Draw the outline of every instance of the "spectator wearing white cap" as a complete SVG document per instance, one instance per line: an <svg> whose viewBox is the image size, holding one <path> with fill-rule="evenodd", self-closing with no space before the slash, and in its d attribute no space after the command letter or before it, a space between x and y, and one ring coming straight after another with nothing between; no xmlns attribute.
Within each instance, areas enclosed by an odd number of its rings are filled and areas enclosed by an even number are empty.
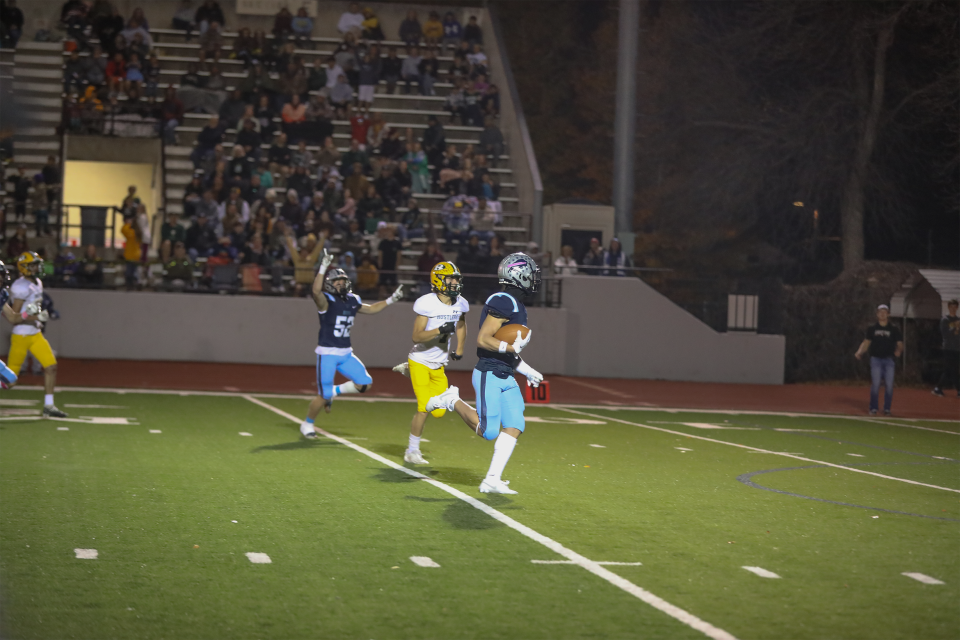
<svg viewBox="0 0 960 640"><path fill-rule="evenodd" d="M602 275L622 277L628 275L628 269L632 266L629 258L626 253L622 250L620 242L617 238L613 238L610 243L609 248L603 255L603 264Z"/></svg>
<svg viewBox="0 0 960 640"><path fill-rule="evenodd" d="M903 351L903 339L899 328L889 321L889 306L881 303L877 308L876 315L879 322L867 328L864 339L854 355L859 361L867 351L870 356L871 379L869 415L876 415L879 407L879 388L882 382L885 388L884 414L890 416L893 391L895 367L895 360Z"/></svg>

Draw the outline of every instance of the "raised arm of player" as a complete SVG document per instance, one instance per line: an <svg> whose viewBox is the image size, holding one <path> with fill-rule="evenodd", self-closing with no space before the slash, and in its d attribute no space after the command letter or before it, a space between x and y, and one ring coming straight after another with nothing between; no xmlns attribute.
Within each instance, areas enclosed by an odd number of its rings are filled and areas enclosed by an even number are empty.
<svg viewBox="0 0 960 640"><path fill-rule="evenodd" d="M375 314L381 312L388 306L396 302L402 298L402 293L403 285L399 285L393 294L387 299L370 305L364 304L357 310L357 313L364 314Z"/></svg>
<svg viewBox="0 0 960 640"><path fill-rule="evenodd" d="M508 344L499 340L494 337L496 333L503 325L507 323L506 319L499 317L489 311L481 327L478 336L477 343L480 348L503 353L508 353L519 354L529 341L532 336L532 330L529 330L526 338L520 338L519 333L513 344Z"/></svg>
<svg viewBox="0 0 960 640"><path fill-rule="evenodd" d="M319 312L326 312L329 305L327 298L323 293L323 286L326 272L332 262L333 258L332 254L324 253L319 270L312 285L311 293Z"/></svg>

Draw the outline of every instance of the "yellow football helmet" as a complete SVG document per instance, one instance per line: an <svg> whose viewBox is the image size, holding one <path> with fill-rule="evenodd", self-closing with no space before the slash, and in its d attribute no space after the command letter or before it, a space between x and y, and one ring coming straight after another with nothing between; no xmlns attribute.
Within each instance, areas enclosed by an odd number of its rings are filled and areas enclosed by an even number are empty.
<svg viewBox="0 0 960 640"><path fill-rule="evenodd" d="M444 261L435 265L430 274L430 279L432 291L445 295L455 300L461 294L462 279L462 275L456 265L448 261ZM448 284L446 280L451 277L456 278L456 284Z"/></svg>
<svg viewBox="0 0 960 640"><path fill-rule="evenodd" d="M26 277L37 277L42 273L43 265L43 260L36 252L28 251L21 254L17 259L17 267L20 273Z"/></svg>

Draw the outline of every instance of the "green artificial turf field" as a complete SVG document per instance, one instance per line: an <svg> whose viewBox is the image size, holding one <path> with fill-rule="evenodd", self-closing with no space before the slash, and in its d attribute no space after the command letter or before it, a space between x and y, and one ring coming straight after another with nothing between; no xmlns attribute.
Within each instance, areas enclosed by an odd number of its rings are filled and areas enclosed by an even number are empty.
<svg viewBox="0 0 960 640"><path fill-rule="evenodd" d="M581 407L528 407L529 422L505 474L518 496L490 496L477 491L493 449L451 416L427 422L423 478L400 471L413 404L405 401L340 401L317 424L342 439L301 440L297 426L307 401L288 397L224 395L60 391L56 401L78 421L35 420L40 392L17 389L0 397L0 638L7 640L34 638L356 638L360 639L535 638L957 638L960 628L960 424L762 414L650 411ZM902 574L921 574L942 584L928 584Z"/></svg>

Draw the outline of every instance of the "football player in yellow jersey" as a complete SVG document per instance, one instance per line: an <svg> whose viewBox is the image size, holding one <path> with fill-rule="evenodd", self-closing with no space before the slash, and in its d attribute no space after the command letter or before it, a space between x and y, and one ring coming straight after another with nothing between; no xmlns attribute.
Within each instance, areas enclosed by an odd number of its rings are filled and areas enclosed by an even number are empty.
<svg viewBox="0 0 960 640"><path fill-rule="evenodd" d="M67 417L67 414L59 410L54 404L54 389L56 380L57 362L50 346L41 331L41 325L49 319L48 311L42 310L43 286L39 278L43 265L43 260L34 252L28 251L20 255L17 260L17 267L21 275L10 288L10 306L15 315L8 359L8 365L14 374L18 374L28 352L34 356L44 369L45 389L43 417Z"/></svg>
<svg viewBox="0 0 960 640"><path fill-rule="evenodd" d="M404 458L405 462L416 464L428 464L420 450L420 441L428 414L425 405L430 398L446 391L448 384L444 369L451 356L458 361L463 355L467 332L464 317L469 310L469 303L461 297L462 276L458 268L451 262L440 262L431 271L430 278L432 293L420 297L415 303L413 309L416 314L412 336L413 344L407 362L397 366L394 370L409 376L417 399L417 410L412 419L408 445ZM443 407L428 413L437 418L442 417L446 411ZM456 349L451 353L451 337L456 333Z"/></svg>

